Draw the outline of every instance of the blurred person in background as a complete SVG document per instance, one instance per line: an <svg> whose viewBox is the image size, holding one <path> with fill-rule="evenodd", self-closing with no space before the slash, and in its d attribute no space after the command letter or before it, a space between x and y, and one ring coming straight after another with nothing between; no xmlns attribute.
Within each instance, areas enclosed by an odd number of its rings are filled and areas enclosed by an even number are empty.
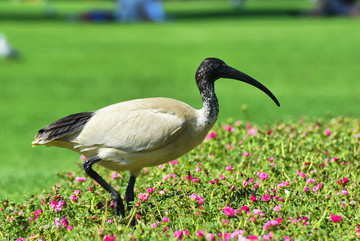
<svg viewBox="0 0 360 241"><path fill-rule="evenodd" d="M118 21L129 22L133 22L145 20L149 20L155 22L161 22L165 20L165 15L162 2L161 0L116 0L115 17Z"/></svg>
<svg viewBox="0 0 360 241"><path fill-rule="evenodd" d="M316 8L313 12L314 15L319 16L360 16L360 8L358 4L357 5L357 0L319 0L318 6Z"/></svg>

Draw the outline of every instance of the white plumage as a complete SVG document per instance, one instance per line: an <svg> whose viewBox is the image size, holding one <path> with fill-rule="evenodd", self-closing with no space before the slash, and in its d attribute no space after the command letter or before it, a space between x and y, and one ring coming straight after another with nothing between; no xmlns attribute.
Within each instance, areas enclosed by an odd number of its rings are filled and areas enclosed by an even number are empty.
<svg viewBox="0 0 360 241"><path fill-rule="evenodd" d="M108 106L95 112L94 114L84 126L81 132L59 139L48 141L42 141L34 140L33 145L45 144L47 146L54 146L61 147L73 150L82 154L89 158L95 156L99 156L102 160L98 164L115 171L119 171L130 170L132 174L137 175L142 168L161 164L179 157L191 150L202 142L210 128L214 125L215 119L211 122L207 123L200 121L201 111L197 110L182 102L173 99L165 98L149 98L147 99L140 99L123 102Z"/></svg>
<svg viewBox="0 0 360 241"><path fill-rule="evenodd" d="M93 164L97 163L109 169L117 171L129 170L131 175L126 194L126 199L129 212L134 198L133 190L136 177L142 168L161 164L177 158L190 151L201 143L217 119L218 113L218 103L214 88L214 81L222 77L237 79L253 85L262 90L267 94L279 105L274 95L264 86L255 80L241 72L226 65L223 61L213 58L203 60L196 73L196 82L203 100L203 109L197 110L180 101L167 98L152 98L132 100L114 104L96 111L76 114L65 117L40 130L36 136L33 145L55 146L69 149L85 155L87 159L83 164L85 172L112 194L116 206L115 211L117 215L120 211L124 217L124 207L118 193L91 168Z"/></svg>

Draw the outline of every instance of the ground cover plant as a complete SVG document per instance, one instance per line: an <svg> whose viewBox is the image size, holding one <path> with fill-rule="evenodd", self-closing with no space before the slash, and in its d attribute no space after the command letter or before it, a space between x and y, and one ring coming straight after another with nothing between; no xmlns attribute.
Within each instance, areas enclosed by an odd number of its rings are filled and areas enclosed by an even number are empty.
<svg viewBox="0 0 360 241"><path fill-rule="evenodd" d="M177 240L246 240L354 240L360 235L359 204L359 185L360 119L339 117L337 118L313 121L304 119L297 122L283 122L279 121L272 125L261 127L250 122L234 121L216 125L201 146L180 158L159 166L143 170L136 184L135 208L131 214L137 220L136 229L129 228L129 219L115 218L110 202L105 210L101 209L110 199L109 195L97 184L84 174L79 160L77 171L58 173L61 178L59 183L37 194L32 195L20 202L3 200L0 209L0 237L4 239L31 240L68 240L72 239L127 240L152 240L156 239ZM96 170L123 194L129 176L125 173L111 172L100 167Z"/></svg>
<svg viewBox="0 0 360 241"><path fill-rule="evenodd" d="M271 89L283 105L279 109L261 93L250 86L230 81L220 81L215 85L220 105L219 121L225 121L229 118L248 120L260 125L270 124L280 120L298 120L303 116L327 118L328 113L334 115L359 116L360 72L357 63L360 58L360 31L360 22L355 19L341 18L316 19L303 16L273 15L250 15L247 11L260 12L269 9L309 9L310 1L296 0L248 0L244 11L235 15L227 1L207 1L205 8L203 1L168 1L165 6L172 17L168 22L161 24L141 23L137 24L103 23L98 24L67 21L67 14L86 10L93 4L98 7L110 8L112 3L107 1L55 1L62 19L30 18L43 13L44 6L37 2L0 2L0 30L7 35L10 42L22 53L23 59L17 63L0 59L0 124L0 134L3 140L0 155L0 197L20 201L25 194L38 193L44 188L58 182L57 172L74 169L76 154L59 149L32 148L31 143L36 132L49 123L69 114L95 110L117 102L138 98L163 96L181 100L196 108L201 108L201 99L194 83L194 74L199 63L206 57L212 56L222 58L229 64L256 78ZM225 17L217 17L216 11L232 13ZM17 15L25 16L26 20L16 19ZM192 18L185 17L190 11Z"/></svg>

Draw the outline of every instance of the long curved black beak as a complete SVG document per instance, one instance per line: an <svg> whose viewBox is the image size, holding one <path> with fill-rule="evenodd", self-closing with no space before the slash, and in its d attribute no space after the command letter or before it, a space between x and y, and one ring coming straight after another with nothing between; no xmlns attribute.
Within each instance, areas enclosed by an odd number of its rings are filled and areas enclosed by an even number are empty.
<svg viewBox="0 0 360 241"><path fill-rule="evenodd" d="M240 71L236 69L229 66L227 66L220 72L222 72L221 77L226 78L235 79L240 81L245 82L256 87L264 92L275 102L277 106L280 106L280 104L277 99L268 88L267 88L259 82L251 77Z"/></svg>

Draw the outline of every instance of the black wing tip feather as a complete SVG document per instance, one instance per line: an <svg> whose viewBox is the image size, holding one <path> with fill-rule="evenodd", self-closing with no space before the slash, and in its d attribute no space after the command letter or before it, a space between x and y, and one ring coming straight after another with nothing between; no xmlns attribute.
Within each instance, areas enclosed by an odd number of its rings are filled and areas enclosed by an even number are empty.
<svg viewBox="0 0 360 241"><path fill-rule="evenodd" d="M48 142L68 136L77 132L81 130L90 118L93 116L94 112L81 112L83 113L72 114L58 120L39 130L35 138L38 142L42 141L43 142Z"/></svg>

